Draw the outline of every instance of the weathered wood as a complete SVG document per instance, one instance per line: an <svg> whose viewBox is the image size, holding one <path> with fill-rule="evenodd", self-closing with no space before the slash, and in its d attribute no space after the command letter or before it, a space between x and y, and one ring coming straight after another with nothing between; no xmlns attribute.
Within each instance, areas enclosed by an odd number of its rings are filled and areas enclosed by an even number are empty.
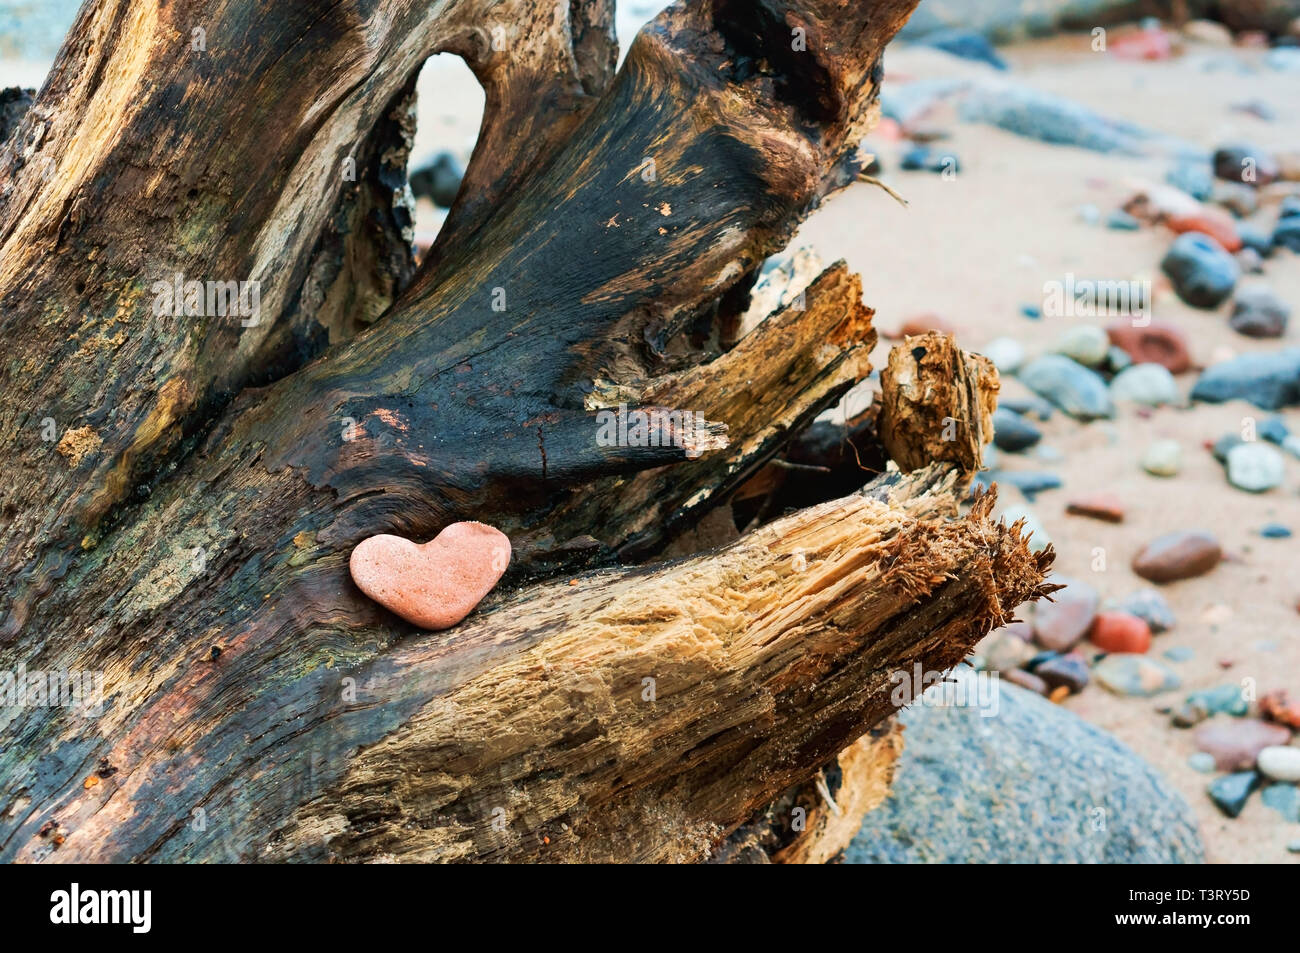
<svg viewBox="0 0 1300 953"><path fill-rule="evenodd" d="M381 0L266 12L263 4L102 0L84 7L45 87L0 153L0 318L12 356L1 366L4 486L0 490L0 670L103 672L108 697L98 719L36 708L0 708L0 858L34 860L697 858L785 789L806 779L890 711L879 684L892 666L945 667L1040 586L1043 563L981 509L955 521L956 484L939 470L883 478L873 491L787 517L719 551L650 567L574 570L656 556L866 372L874 332L855 277L833 265L809 288L802 311L787 306L723 354L693 346L692 327L745 281L826 194L854 179L854 147L874 115L882 51L915 0L681 3L643 30L612 82L608 4ZM347 576L347 555L361 538L386 531L424 540L455 519L485 519L510 533L518 559L498 591L464 624L437 637L419 633L360 595ZM409 147L411 82L422 58L443 48L464 54L489 88L489 114L446 240L419 274L411 272L395 173ZM260 282L259 320L157 315L154 283L172 277ZM605 445L599 415L623 402L699 413L705 422L656 424L657 445ZM506 63L491 46L497 17L519 56ZM641 677L659 680L658 706L636 707ZM519 144L504 132L520 122L536 132ZM812 569L791 574L799 547Z"/></svg>

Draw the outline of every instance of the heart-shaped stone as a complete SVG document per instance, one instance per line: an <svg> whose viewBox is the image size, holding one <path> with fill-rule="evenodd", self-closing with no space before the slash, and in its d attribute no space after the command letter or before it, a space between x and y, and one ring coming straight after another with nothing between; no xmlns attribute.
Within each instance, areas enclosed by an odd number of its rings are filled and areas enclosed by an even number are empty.
<svg viewBox="0 0 1300 953"><path fill-rule="evenodd" d="M362 541L352 552L349 569L354 582L366 595L408 621L424 629L439 630L454 626L468 615L498 582L510 562L511 546L507 536L493 527L478 522L458 522L445 527L434 539L421 545L394 535L378 535Z"/></svg>

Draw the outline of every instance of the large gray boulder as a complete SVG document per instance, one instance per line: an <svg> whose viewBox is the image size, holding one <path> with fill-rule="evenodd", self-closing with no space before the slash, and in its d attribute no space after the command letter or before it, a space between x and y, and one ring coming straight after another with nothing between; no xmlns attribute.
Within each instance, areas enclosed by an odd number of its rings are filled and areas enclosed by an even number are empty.
<svg viewBox="0 0 1300 953"><path fill-rule="evenodd" d="M964 668L953 675L959 684L937 685L901 716L905 726L905 745L890 798L868 816L844 858L849 863L1195 863L1204 860L1197 825L1189 806L1149 765L1113 737L1039 696L1000 680L993 704L938 707L963 689L973 699L975 674Z"/></svg>

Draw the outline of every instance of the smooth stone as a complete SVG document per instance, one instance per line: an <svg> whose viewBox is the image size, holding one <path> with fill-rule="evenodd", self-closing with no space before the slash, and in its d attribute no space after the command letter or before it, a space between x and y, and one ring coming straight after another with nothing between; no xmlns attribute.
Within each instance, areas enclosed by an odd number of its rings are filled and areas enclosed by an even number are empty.
<svg viewBox="0 0 1300 953"><path fill-rule="evenodd" d="M1165 174L1165 182L1199 201L1205 201L1210 198L1215 182L1213 170L1208 163L1198 163L1183 161L1174 166Z"/></svg>
<svg viewBox="0 0 1300 953"><path fill-rule="evenodd" d="M992 480L999 484L1015 486L1031 503L1035 500L1038 494L1047 490L1058 489L1063 485L1061 477L1054 473L1034 471L1001 470L992 475Z"/></svg>
<svg viewBox="0 0 1300 953"><path fill-rule="evenodd" d="M1090 676L1086 660L1076 653L1072 652L1051 659L1035 667L1034 674L1043 680L1051 690L1063 686L1072 694L1077 694L1087 686Z"/></svg>
<svg viewBox="0 0 1300 953"><path fill-rule="evenodd" d="M1018 414L1023 417L1033 416L1041 421L1047 421L1053 416L1055 409L1051 403L1035 395L1024 397L1016 397L1000 398L998 406Z"/></svg>
<svg viewBox="0 0 1300 953"><path fill-rule="evenodd" d="M1273 253L1273 233L1250 223L1238 223L1238 235L1242 240L1244 248L1255 252L1263 259L1267 259Z"/></svg>
<svg viewBox="0 0 1300 953"><path fill-rule="evenodd" d="M888 799L865 817L861 830L844 855L847 863L1196 863L1202 859L1198 819L1182 798L1152 767L1110 735L1067 710L1004 680L999 685L999 707L995 718L973 706L914 704L900 713L907 738ZM950 686L936 684L927 691L943 699ZM1105 825L1091 825L1086 820L1104 816Z"/></svg>
<svg viewBox="0 0 1300 953"><path fill-rule="evenodd" d="M1294 252L1300 252L1300 217L1287 217L1278 222L1271 236L1271 248L1284 248Z"/></svg>
<svg viewBox="0 0 1300 953"><path fill-rule="evenodd" d="M1276 781L1290 783L1300 783L1300 748L1284 745L1276 745L1265 748L1258 753L1256 765L1258 770L1267 777Z"/></svg>
<svg viewBox="0 0 1300 953"><path fill-rule="evenodd" d="M1269 747L1285 745L1290 737L1290 733L1285 727L1250 718L1234 718L1219 716L1197 728L1193 737L1197 748L1214 756L1217 768L1222 771L1254 770L1259 752Z"/></svg>
<svg viewBox="0 0 1300 953"><path fill-rule="evenodd" d="M1180 472L1182 464L1182 449L1178 441L1171 439L1164 439L1153 442L1144 453L1141 463L1144 470L1153 475L1165 477L1175 476Z"/></svg>
<svg viewBox="0 0 1300 953"><path fill-rule="evenodd" d="M1113 230L1126 231L1137 231L1141 225L1140 220L1122 209L1116 209L1110 212L1106 220L1107 227Z"/></svg>
<svg viewBox="0 0 1300 953"><path fill-rule="evenodd" d="M1218 242L1201 232L1190 231L1178 236L1161 262L1161 267L1172 283L1175 291L1182 300L1193 307L1213 309L1230 296L1240 275L1240 267L1230 253Z"/></svg>
<svg viewBox="0 0 1300 953"><path fill-rule="evenodd" d="M1254 214L1259 208L1259 196L1255 189L1241 183L1219 180L1214 185L1208 200L1226 209L1239 218L1244 218Z"/></svg>
<svg viewBox="0 0 1300 953"><path fill-rule="evenodd" d="M1107 326L1107 333L1112 344L1123 349L1136 364L1159 364L1174 374L1184 373L1193 366L1186 336L1180 328L1170 324L1153 321L1146 327L1133 327L1130 321L1118 321Z"/></svg>
<svg viewBox="0 0 1300 953"><path fill-rule="evenodd" d="M1127 352L1120 348L1112 345L1108 350L1105 366L1113 373L1117 373L1133 365L1134 362Z"/></svg>
<svg viewBox="0 0 1300 953"><path fill-rule="evenodd" d="M1266 693L1260 700L1260 712L1267 720L1287 726L1293 729L1300 730L1300 699L1292 702L1287 691L1284 689Z"/></svg>
<svg viewBox="0 0 1300 953"><path fill-rule="evenodd" d="M1113 693L1124 696L1149 697L1167 691L1175 690L1181 686L1181 677L1173 670L1159 661L1143 655L1117 653L1108 655L1095 665L1092 674L1096 680Z"/></svg>
<svg viewBox="0 0 1300 953"><path fill-rule="evenodd" d="M1300 435L1289 435L1283 441L1281 445L1282 449L1296 459L1300 459Z"/></svg>
<svg viewBox="0 0 1300 953"><path fill-rule="evenodd" d="M1244 697L1240 686L1233 684L1226 684L1207 689L1199 690L1188 695L1186 699L1187 703L1201 708L1208 714L1224 714L1236 717L1243 717L1249 712L1249 704Z"/></svg>
<svg viewBox="0 0 1300 953"><path fill-rule="evenodd" d="M1001 521L1008 526L1014 525L1016 521L1023 520L1021 532L1023 536L1029 536L1029 546L1032 552L1038 553L1044 551L1051 543L1050 537L1035 513L1026 506L1018 503L1010 503L1003 508Z"/></svg>
<svg viewBox="0 0 1300 953"><path fill-rule="evenodd" d="M1177 385L1171 373L1161 365L1152 363L1134 365L1120 372L1111 383L1111 397L1116 402L1130 402L1152 407L1177 403L1180 397Z"/></svg>
<svg viewBox="0 0 1300 953"><path fill-rule="evenodd" d="M1166 583L1203 575L1216 567L1222 558L1222 548L1214 536L1205 531L1179 531L1161 536L1144 546L1132 562L1133 571L1143 578L1156 583Z"/></svg>
<svg viewBox="0 0 1300 953"><path fill-rule="evenodd" d="M1282 445L1290 434L1290 430L1283 419L1279 416L1272 416L1257 427L1258 436L1276 445Z"/></svg>
<svg viewBox="0 0 1300 953"><path fill-rule="evenodd" d="M1028 449L1038 443L1042 436L1041 431L1019 415L1009 410L999 408L993 413L994 443L999 449L1009 452L1020 452Z"/></svg>
<svg viewBox="0 0 1300 953"><path fill-rule="evenodd" d="M1096 589L1084 582L1066 577L1052 576L1050 582L1064 584L1066 588L1052 594L1051 601L1044 600L1037 603L1033 620L1035 639L1038 644L1051 651L1064 652L1074 647L1088 632L1098 611L1100 598Z"/></svg>
<svg viewBox="0 0 1300 953"><path fill-rule="evenodd" d="M450 208L458 193L465 171L456 157L450 152L442 151L415 169L409 176L409 184L415 197L428 197L434 204L443 208Z"/></svg>
<svg viewBox="0 0 1300 953"><path fill-rule="evenodd" d="M1046 682L1036 675L1020 669L1012 669L1001 672L1001 677L1010 683L1033 692L1038 695L1045 696L1049 693L1050 689Z"/></svg>
<svg viewBox="0 0 1300 953"><path fill-rule="evenodd" d="M1261 800L1265 805L1278 813L1289 823L1300 823L1300 790L1295 784L1287 783L1274 783L1264 788L1261 793Z"/></svg>
<svg viewBox="0 0 1300 953"><path fill-rule="evenodd" d="M1178 663L1188 661L1195 656L1194 650L1186 646L1175 646L1162 653L1163 657L1171 661Z"/></svg>
<svg viewBox="0 0 1300 953"><path fill-rule="evenodd" d="M1089 634L1089 640L1104 652L1143 654L1150 650L1152 635L1149 625L1141 618L1124 612L1106 611L1098 613Z"/></svg>
<svg viewBox="0 0 1300 953"><path fill-rule="evenodd" d="M1077 214L1080 220L1085 224L1092 226L1098 225L1101 220L1101 211L1097 205L1089 203L1081 206L1077 209Z"/></svg>
<svg viewBox="0 0 1300 953"><path fill-rule="evenodd" d="M1291 529L1281 524L1275 523L1270 523L1261 528L1260 533L1261 537L1271 539L1284 539L1291 538L1293 534Z"/></svg>
<svg viewBox="0 0 1300 953"><path fill-rule="evenodd" d="M1214 206L1203 206L1194 213L1183 215L1168 215L1163 222L1175 234L1195 233L1210 237L1227 252L1236 253L1244 248L1244 242L1239 235L1235 222L1229 213Z"/></svg>
<svg viewBox="0 0 1300 953"><path fill-rule="evenodd" d="M1200 773L1213 773L1215 769L1213 756L1203 752L1196 752L1188 758L1188 765Z"/></svg>
<svg viewBox="0 0 1300 953"><path fill-rule="evenodd" d="M1253 771L1246 771L1222 776L1211 782L1207 788L1208 795L1222 813L1231 818L1239 817L1250 795L1260 783L1258 775Z"/></svg>
<svg viewBox="0 0 1300 953"><path fill-rule="evenodd" d="M1189 703L1185 703L1172 712L1171 721L1174 726L1180 728L1190 728L1203 721L1209 717L1209 712L1201 705ZM1214 759L1210 756L1211 766Z"/></svg>
<svg viewBox="0 0 1300 953"><path fill-rule="evenodd" d="M1287 847L1288 852L1296 854L1300 854L1300 838L1298 838L1288 842Z"/></svg>
<svg viewBox="0 0 1300 953"><path fill-rule="evenodd" d="M1234 446L1227 455L1228 480L1232 485L1247 492L1260 493L1274 489L1282 483L1285 473L1284 459L1281 453L1269 444L1252 442Z"/></svg>
<svg viewBox="0 0 1300 953"><path fill-rule="evenodd" d="M1027 304L1021 306L1020 311L1021 315L1031 320L1040 320L1043 314L1040 307L1033 305Z"/></svg>
<svg viewBox="0 0 1300 953"><path fill-rule="evenodd" d="M1006 374L1014 373L1024 363L1026 356L1024 345L1016 339L1008 337L1000 337L989 342L982 351L985 357L992 361L999 372Z"/></svg>
<svg viewBox="0 0 1300 953"><path fill-rule="evenodd" d="M1242 445L1246 442L1236 433L1230 433L1216 440L1211 447L1212 456L1220 463L1226 465L1229 452L1236 447Z"/></svg>
<svg viewBox="0 0 1300 953"><path fill-rule="evenodd" d="M1263 257L1252 248L1243 248L1234 255L1243 274L1264 274Z"/></svg>
<svg viewBox="0 0 1300 953"><path fill-rule="evenodd" d="M1076 497L1067 502L1066 512L1071 515L1078 515L1113 523L1121 523L1125 515L1125 507L1122 500L1114 494L1100 491L1080 497Z"/></svg>
<svg viewBox="0 0 1300 953"><path fill-rule="evenodd" d="M457 522L446 527L433 539L421 545L394 535L377 535L362 541L352 552L349 565L353 580L363 593L404 619L426 630L441 630L455 625L467 616L500 580L510 562L511 548L508 536L493 527L477 522Z"/></svg>
<svg viewBox="0 0 1300 953"><path fill-rule="evenodd" d="M1094 368L1102 364L1107 357L1109 346L1109 338L1102 328L1091 325L1077 325L1065 331L1056 344L1055 351L1083 365Z"/></svg>
<svg viewBox="0 0 1300 953"><path fill-rule="evenodd" d="M1229 323L1234 330L1246 336L1258 338L1275 338L1285 335L1291 311L1290 306L1267 287L1256 285L1240 289L1236 295Z"/></svg>
<svg viewBox="0 0 1300 953"><path fill-rule="evenodd" d="M1048 354L1035 359L1020 370L1019 378L1029 388L1075 418L1085 420L1114 417L1114 407L1105 381L1097 373L1060 354Z"/></svg>
<svg viewBox="0 0 1300 953"><path fill-rule="evenodd" d="M1215 174L1219 179L1244 183L1249 186L1256 187L1269 184L1278 178L1279 168L1277 161L1271 153L1253 144L1240 143L1224 145L1216 150L1212 159Z"/></svg>
<svg viewBox="0 0 1300 953"><path fill-rule="evenodd" d="M963 59L986 64L1000 71L1006 71L1009 67L986 37L976 31L959 28L951 28L927 34L919 41L920 45L933 47Z"/></svg>
<svg viewBox="0 0 1300 953"><path fill-rule="evenodd" d="M977 652L984 660L987 668L994 671L1005 672L1015 669L1022 669L1038 653L1033 645L1005 629L999 629L989 634L977 647Z"/></svg>

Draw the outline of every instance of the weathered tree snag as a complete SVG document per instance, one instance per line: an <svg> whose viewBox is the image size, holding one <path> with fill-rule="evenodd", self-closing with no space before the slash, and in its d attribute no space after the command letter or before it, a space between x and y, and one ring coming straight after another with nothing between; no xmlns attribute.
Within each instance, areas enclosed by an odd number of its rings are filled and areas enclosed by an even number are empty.
<svg viewBox="0 0 1300 953"><path fill-rule="evenodd" d="M763 526L722 550L642 567L866 373L873 333L857 280L838 264L723 355L682 346L687 330L786 241L812 206L854 177L854 147L873 117L884 49L915 0L678 3L645 28L612 82L607 3L371 0L315 6L103 0L85 5L48 82L0 153L0 318L12 355L0 370L6 483L0 490L0 670L103 672L106 700L94 720L64 709L0 706L0 858L32 860L378 859L696 859L891 713L888 674L916 663L942 670L1039 588L1047 559L1030 556L1017 532L991 523L986 500L956 519L957 472L929 467ZM517 561L496 593L459 627L436 636L418 632L360 595L347 576L347 555L361 538L386 531L424 540L459 518L489 521L511 534ZM440 49L464 54L489 88L489 114L447 237L419 274L411 272L395 173L409 147L409 98L418 64ZM157 315L154 282L260 281L259 318ZM661 425L659 445L604 445L598 415L623 402L699 413L692 426ZM641 702L642 678L655 678L655 702ZM534 130L527 144L508 136L512 123ZM505 51L492 47L496 22L508 31Z"/></svg>
<svg viewBox="0 0 1300 953"><path fill-rule="evenodd" d="M883 404L879 423L881 440L890 456L905 472L939 461L954 462L970 475L980 468L983 448L993 437L992 415L996 407L999 384L996 369L988 358L960 350L951 335L935 332L907 337L900 346L892 348L887 366L881 373Z"/></svg>

